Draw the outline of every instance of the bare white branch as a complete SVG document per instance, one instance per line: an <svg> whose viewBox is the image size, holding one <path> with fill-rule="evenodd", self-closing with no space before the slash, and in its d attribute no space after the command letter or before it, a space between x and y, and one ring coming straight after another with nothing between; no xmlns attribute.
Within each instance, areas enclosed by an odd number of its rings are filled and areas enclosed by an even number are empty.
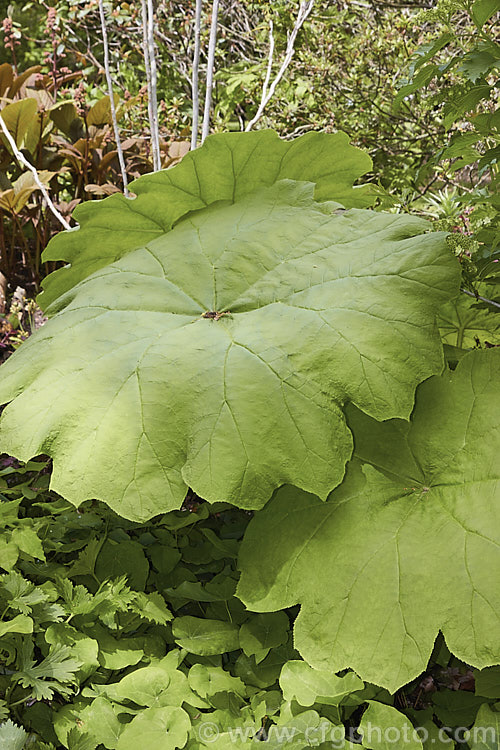
<svg viewBox="0 0 500 750"><path fill-rule="evenodd" d="M218 20L219 0L213 0L211 25L207 63L206 90L204 112L201 141L203 143L209 133L210 117L215 61L215 54L217 38L217 26Z"/></svg>
<svg viewBox="0 0 500 750"><path fill-rule="evenodd" d="M49 209L66 230L72 229L70 225L58 210L51 199L47 189L41 180L35 167L27 160L19 149L6 124L0 113L0 127L8 142L17 161L29 170L32 174L35 182L40 190Z"/></svg>
<svg viewBox="0 0 500 750"><path fill-rule="evenodd" d="M151 87L152 109L154 128L154 132L152 141L156 163L155 171L161 170L161 159L159 137L159 126L157 96L157 66L155 45L154 36L154 15L153 0L147 0L148 8L148 30L149 58L151 74Z"/></svg>
<svg viewBox="0 0 500 750"><path fill-rule="evenodd" d="M201 22L202 0L196 0L194 38L194 47L192 71L192 105L193 109L192 120L191 150L195 149L197 145L199 122L199 66L201 46Z"/></svg>
<svg viewBox="0 0 500 750"><path fill-rule="evenodd" d="M252 128L262 116L267 105L272 98L292 59L295 51L295 43L297 35L312 10L314 4L314 0L308 0L305 2L301 2L294 26L288 37L287 45L284 60L278 72L272 82L270 86L269 85L273 61L274 47L274 40L272 22L270 22L270 45L268 65L260 103L256 113L252 119L246 125L245 131L249 132Z"/></svg>
<svg viewBox="0 0 500 750"><path fill-rule="evenodd" d="M273 22L270 18L269 25L269 53L267 69L262 91L262 100L265 100L267 93L271 77L273 64L275 42L274 37L274 31Z"/></svg>
<svg viewBox="0 0 500 750"><path fill-rule="evenodd" d="M154 12L152 0L142 0L143 49L144 53L146 76L148 88L148 111L150 127L151 145L153 160L153 171L159 171L161 168L161 162L159 140L158 109L157 102L157 73L156 58L154 38Z"/></svg>
<svg viewBox="0 0 500 750"><path fill-rule="evenodd" d="M6 276L0 271L0 314L5 313L6 306L7 288L7 284L8 284Z"/></svg>
<svg viewBox="0 0 500 750"><path fill-rule="evenodd" d="M150 128L151 142L152 140L152 114L151 105L152 107L150 85L151 76L149 58L149 50L147 30L147 19L148 17L146 0L141 0L141 7L143 39L143 50L145 69L146 79L148 94L148 117Z"/></svg>
<svg viewBox="0 0 500 750"><path fill-rule="evenodd" d="M117 153L123 182L123 190L126 197L129 197L128 183L125 164L118 125L113 90L113 86L110 69L108 39L103 0L99 0L99 8L101 24L104 53L104 65L110 103L111 116L112 120L116 144Z"/></svg>

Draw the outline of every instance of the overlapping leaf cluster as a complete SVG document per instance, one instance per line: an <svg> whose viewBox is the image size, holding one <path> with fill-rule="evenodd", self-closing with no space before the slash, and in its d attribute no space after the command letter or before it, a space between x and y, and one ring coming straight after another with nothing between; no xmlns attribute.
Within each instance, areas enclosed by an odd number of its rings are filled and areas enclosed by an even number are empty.
<svg viewBox="0 0 500 750"><path fill-rule="evenodd" d="M353 181L371 166L367 156L349 144L346 136L312 133L287 144L270 131L214 136L173 169L141 178L134 184L135 200L116 194L97 205L85 204L75 212L82 227L59 235L49 244L45 258L70 262L47 279L41 299L52 319L3 367L0 401L9 403L2 416L0 446L23 460L46 453L55 459L51 486L76 505L92 496L103 500L123 516L139 521L180 506L189 486L208 501L228 501L243 508L262 508L276 488L288 482L324 498L342 479L353 442L341 407L349 400L377 420L410 416L416 384L442 369L443 353L436 326L436 311L458 292L458 265L445 246L444 235L427 233L428 224L414 217L349 208L370 202L369 186L353 188Z"/></svg>
<svg viewBox="0 0 500 750"><path fill-rule="evenodd" d="M40 476L5 490L1 596L7 720L0 729L24 744L29 730L41 741L73 750L131 750L140 741L155 749L210 747L230 748L264 740L268 747L346 746L359 741L374 750L388 746L370 736L370 726L399 728L401 746L422 750L422 741L410 728L425 725L432 743L446 741L438 729L495 721L500 640L498 590L489 572L499 566L498 468L500 433L496 420L499 350L464 351L465 333L445 361L436 315L444 303L457 304L459 269L441 234L428 233L425 221L346 206L367 204L369 191L351 186L369 165L342 135L311 134L288 144L265 132L215 136L174 169L138 180L133 201L117 195L79 211L80 229L60 236L49 246L48 257L70 262L48 280L43 298L52 319L2 367L0 446L25 461L41 453L54 458L51 486L67 498L33 502L37 483L48 478L36 460L26 466Z"/></svg>
<svg viewBox="0 0 500 750"><path fill-rule="evenodd" d="M495 703L500 697L498 668L476 672L476 695L470 691L471 673L439 642L426 673L440 690L423 694L420 678L404 688L407 707L403 712L401 699L363 681L351 670L338 677L333 671L311 668L294 649L291 632L296 608L269 614L251 613L234 594L237 581L236 558L250 515L223 504L212 506L192 496L184 509L161 516L149 525L124 521L99 503L86 503L79 511L44 489L48 476L43 462L33 462L27 466L2 469L2 532L4 571L0 577L0 652L2 656L0 739L8 750L67 748L71 750L125 750L143 742L153 749L186 748L193 750L214 746L225 748L252 747L258 738L270 747L332 747L357 747L364 730L369 739L377 728L399 727L407 749L422 748L411 728L424 727L437 739L439 722L452 728L476 721L481 726L495 726Z"/></svg>

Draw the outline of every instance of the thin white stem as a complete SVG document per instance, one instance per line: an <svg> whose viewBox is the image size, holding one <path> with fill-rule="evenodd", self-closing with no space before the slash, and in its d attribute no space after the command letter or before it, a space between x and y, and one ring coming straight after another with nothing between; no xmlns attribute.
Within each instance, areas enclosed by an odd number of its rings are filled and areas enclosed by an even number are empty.
<svg viewBox="0 0 500 750"><path fill-rule="evenodd" d="M151 78L149 58L149 49L147 31L147 19L148 17L146 0L141 0L142 21L143 41L143 50L145 69L146 79L148 94L148 119L150 127L150 137L151 135L151 124L152 120L151 101L151 93L150 82ZM150 141L152 141L152 136Z"/></svg>
<svg viewBox="0 0 500 750"><path fill-rule="evenodd" d="M159 125L157 95L157 66L154 35L154 15L153 0L147 0L148 10L148 30L149 58L151 74L151 93L152 103L153 125L152 141L155 166L153 170L157 171L161 169L161 156L159 138Z"/></svg>
<svg viewBox="0 0 500 750"><path fill-rule="evenodd" d="M113 86L110 69L108 39L103 0L99 0L99 8L101 24L104 53L104 65L110 103L111 116L112 120L116 144L117 153L123 182L123 190L126 197L129 197L128 183L125 164L118 125L113 90Z"/></svg>
<svg viewBox="0 0 500 750"><path fill-rule="evenodd" d="M148 90L148 112L150 128L151 146L153 161L153 171L159 171L161 167L158 121L157 92L157 74L156 59L154 41L154 13L152 0L142 0L143 49L144 53L145 67Z"/></svg>
<svg viewBox="0 0 500 750"><path fill-rule="evenodd" d="M262 91L262 99L265 100L267 93L271 77L273 63L275 42L274 37L274 31L273 22L270 18L269 25L269 55L267 69Z"/></svg>
<svg viewBox="0 0 500 750"><path fill-rule="evenodd" d="M263 88L260 104L254 117L246 125L245 131L250 131L252 128L262 116L267 105L274 95L277 87L281 81L293 57L295 50L295 43L297 35L312 10L314 4L314 0L307 0L307 2L301 2L294 26L288 37L287 45L284 60L277 74L270 85L269 84L273 60L274 48L274 39L272 25L272 21L270 25L270 49L266 77Z"/></svg>
<svg viewBox="0 0 500 750"><path fill-rule="evenodd" d="M40 190L49 209L66 230L72 229L70 225L55 206L51 199L47 189L41 180L35 167L28 161L17 147L16 143L9 130L3 118L0 113L0 127L8 142L17 161L25 167L32 173L35 183Z"/></svg>
<svg viewBox="0 0 500 750"><path fill-rule="evenodd" d="M5 275L0 271L0 314L5 313L6 306L7 286L7 279Z"/></svg>
<svg viewBox="0 0 500 750"><path fill-rule="evenodd" d="M197 145L199 122L199 66L201 47L201 22L202 0L196 0L194 38L194 47L192 71L192 123L191 150L195 149Z"/></svg>
<svg viewBox="0 0 500 750"><path fill-rule="evenodd" d="M217 38L217 26L218 20L219 0L213 0L211 25L207 63L206 90L201 142L203 143L209 133L210 117L215 61L215 54Z"/></svg>

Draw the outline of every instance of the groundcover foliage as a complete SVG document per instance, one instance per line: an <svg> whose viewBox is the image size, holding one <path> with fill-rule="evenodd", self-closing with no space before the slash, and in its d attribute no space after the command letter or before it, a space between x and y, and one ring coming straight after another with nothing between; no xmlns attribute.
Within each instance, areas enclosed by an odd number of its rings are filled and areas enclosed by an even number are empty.
<svg viewBox="0 0 500 750"><path fill-rule="evenodd" d="M173 169L137 180L133 201L118 195L79 209L80 229L56 237L46 254L70 264L48 279L42 298L51 319L2 366L0 448L26 463L5 456L0 466L0 740L2 749L134 750L139 742L154 750L246 747L258 741L271 748L332 747L423 750L460 743L471 749L498 746L500 635L496 578L500 530L497 507L499 434L495 406L498 390L498 349L464 352L469 330L490 331L489 320L461 323L458 266L442 238L413 217L366 210L374 195L352 185L371 165L342 135L311 134L288 144L265 132L214 136ZM445 362L442 343L448 317L457 332Z"/></svg>
<svg viewBox="0 0 500 750"><path fill-rule="evenodd" d="M95 496L129 519L142 520L180 506L189 486L208 501L227 501L244 508L261 508L277 487L289 483L324 498L342 479L353 442L341 408L348 400L376 419L410 416L416 384L443 367L442 348L435 321L437 309L458 292L458 264L446 248L443 235L427 233L428 224L416 218L340 207L356 201L359 191L350 186L366 166L366 156L349 145L346 136L311 134L286 145L271 132L214 136L174 169L137 180L135 201L116 195L99 204L86 204L80 211L81 229L58 236L46 254L73 262L47 281L50 321L4 366L0 402L12 401L2 416L0 448L24 460L43 453L54 458L52 487L76 505Z"/></svg>
<svg viewBox="0 0 500 750"><path fill-rule="evenodd" d="M0 472L1 491L0 660L0 746L8 750L68 748L74 750L137 748L138 742L156 750L251 747L259 740L274 748L406 747L410 750L454 745L447 735L457 736L458 727L474 725L497 732L500 694L500 667L474 671L451 655L440 637L424 673L393 696L350 671L339 674L308 665L294 646L292 629L297 607L269 613L252 613L234 594L238 578L237 561L240 544L252 515L227 504L210 505L190 495L183 510L161 515L148 524L128 522L97 502L86 502L78 510L47 489L50 468L44 460L22 465L4 458ZM368 606L360 616L367 633L371 612ZM429 745L412 734L417 726L421 737L428 733ZM462 621L469 616L465 606ZM450 728L440 735L442 725Z"/></svg>

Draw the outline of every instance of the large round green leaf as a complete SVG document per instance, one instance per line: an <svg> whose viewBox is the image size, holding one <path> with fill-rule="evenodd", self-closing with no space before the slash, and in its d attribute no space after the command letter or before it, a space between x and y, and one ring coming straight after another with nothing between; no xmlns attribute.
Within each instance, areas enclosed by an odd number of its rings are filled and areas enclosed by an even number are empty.
<svg viewBox="0 0 500 750"><path fill-rule="evenodd" d="M73 214L81 227L57 235L49 244L43 255L45 261L63 260L70 265L50 275L43 283L44 291L39 298L40 305L50 313L58 297L95 271L120 258L127 252L165 234L182 216L191 211L203 209L217 201L234 202L255 191L283 179L305 180L315 183L315 199L320 200L337 200L347 207L364 207L372 204L375 194L369 185L353 188L353 183L371 168L372 162L367 154L349 144L348 136L341 132L334 134L310 133L291 141L283 141L271 129L249 133L226 133L208 137L203 146L186 155L180 164L173 168L144 176L129 185L136 197L130 200L117 193L100 202L86 202L79 205Z"/></svg>
<svg viewBox="0 0 500 750"><path fill-rule="evenodd" d="M306 660L316 668L336 671L350 667L366 680L394 691L424 670L440 628L451 651L467 663L480 668L500 662L500 590L497 583L500 560L500 519L498 457L500 453L499 402L500 351L495 349L466 354L455 372L433 377L419 387L411 425L396 420L382 425L351 409L350 422L354 429L357 459L350 464L345 481L325 502L291 487L280 489L273 500L251 521L242 545L240 564L242 575L237 595L254 611L271 611L301 603L302 608L295 625L295 645ZM361 468L360 460L373 464Z"/></svg>
<svg viewBox="0 0 500 750"><path fill-rule="evenodd" d="M123 516L140 520L180 506L189 486L208 501L228 501L244 508L261 508L279 485L291 483L324 498L341 480L353 446L341 407L348 399L377 419L410 416L416 384L443 367L442 350L435 322L435 310L457 290L459 268L438 234L424 234L428 224L418 219L357 209L345 211L336 204L315 202L313 184L284 180L230 204L218 204L188 215L171 230L89 276L58 300L59 312L2 367L0 402L13 401L2 414L0 448L24 460L42 452L54 458L52 487L76 505L90 497L102 499Z"/></svg>

